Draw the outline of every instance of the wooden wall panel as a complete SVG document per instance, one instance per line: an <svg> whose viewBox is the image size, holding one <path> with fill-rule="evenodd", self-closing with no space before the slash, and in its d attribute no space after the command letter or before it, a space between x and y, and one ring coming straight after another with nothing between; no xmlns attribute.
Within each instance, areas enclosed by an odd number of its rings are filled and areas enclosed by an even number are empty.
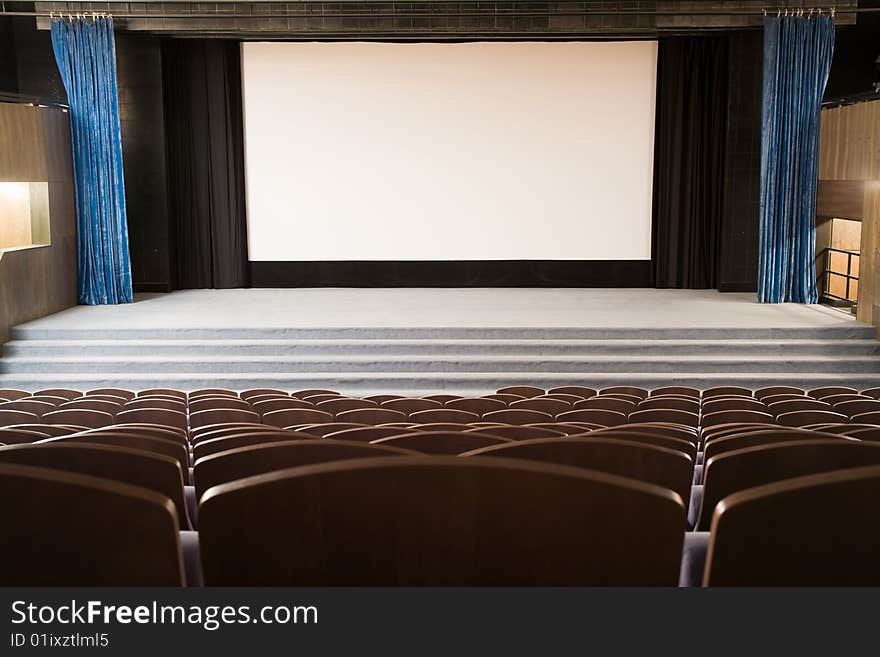
<svg viewBox="0 0 880 657"><path fill-rule="evenodd" d="M863 214L864 192L865 183L861 181L820 180L818 185L817 204L817 214L821 217L834 217L861 220Z"/></svg>
<svg viewBox="0 0 880 657"><path fill-rule="evenodd" d="M859 286L858 320L880 327L880 182L866 183L864 204L865 212L862 224Z"/></svg>
<svg viewBox="0 0 880 657"><path fill-rule="evenodd" d="M861 103L823 110L821 116L819 180L880 180L880 100Z"/></svg>
<svg viewBox="0 0 880 657"><path fill-rule="evenodd" d="M0 345L7 341L11 326L56 312L76 304L76 242L73 176L68 114L59 109L0 103L0 180L27 181L48 181L51 245L4 252L0 252Z"/></svg>

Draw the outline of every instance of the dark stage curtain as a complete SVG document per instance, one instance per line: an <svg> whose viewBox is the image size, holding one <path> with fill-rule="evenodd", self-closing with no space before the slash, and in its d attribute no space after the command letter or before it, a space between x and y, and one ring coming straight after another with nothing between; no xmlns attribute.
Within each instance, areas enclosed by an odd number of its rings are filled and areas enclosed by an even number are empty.
<svg viewBox="0 0 880 657"><path fill-rule="evenodd" d="M727 37L680 37L660 40L658 62L652 254L655 286L662 288L716 288L723 193L728 82Z"/></svg>
<svg viewBox="0 0 880 657"><path fill-rule="evenodd" d="M172 279L177 289L200 288L231 288L248 286L247 242L244 186L240 59L239 43L226 40L181 40L166 40L163 44L163 68L169 202L172 243Z"/></svg>

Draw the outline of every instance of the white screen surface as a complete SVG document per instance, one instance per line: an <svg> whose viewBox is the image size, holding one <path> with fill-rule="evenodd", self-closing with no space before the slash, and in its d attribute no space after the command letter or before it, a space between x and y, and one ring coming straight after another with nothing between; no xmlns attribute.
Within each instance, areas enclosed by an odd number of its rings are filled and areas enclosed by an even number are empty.
<svg viewBox="0 0 880 657"><path fill-rule="evenodd" d="M409 44L370 43L243 43L242 50L249 254L251 261L431 260L641 260L650 259L656 57L656 41L626 42Z"/></svg>

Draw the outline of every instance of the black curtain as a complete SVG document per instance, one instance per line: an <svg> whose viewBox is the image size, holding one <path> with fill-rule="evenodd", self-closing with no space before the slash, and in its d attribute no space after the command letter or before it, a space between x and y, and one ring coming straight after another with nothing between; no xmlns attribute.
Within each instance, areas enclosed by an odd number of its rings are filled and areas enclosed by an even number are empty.
<svg viewBox="0 0 880 657"><path fill-rule="evenodd" d="M169 207L172 248L172 285L177 289L200 288L232 288L248 286L246 214L244 184L240 59L239 43L227 40L170 39L163 43L163 68Z"/></svg>
<svg viewBox="0 0 880 657"><path fill-rule="evenodd" d="M655 146L652 254L655 286L662 288L715 288L718 280L719 242L722 217L728 86L728 52L727 37L678 37L659 40Z"/></svg>

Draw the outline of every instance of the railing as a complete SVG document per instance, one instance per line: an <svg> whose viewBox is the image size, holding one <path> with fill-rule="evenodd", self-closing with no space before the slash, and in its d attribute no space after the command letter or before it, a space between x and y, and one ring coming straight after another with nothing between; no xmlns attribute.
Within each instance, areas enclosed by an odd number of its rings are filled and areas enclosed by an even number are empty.
<svg viewBox="0 0 880 657"><path fill-rule="evenodd" d="M853 274L853 257L859 258L860 253L827 247L818 254L817 259L822 262L817 278L821 298L832 300L838 305L856 307L857 301L851 298L851 293L853 281L858 283L859 277ZM830 274L846 279L845 292L843 298L828 291ZM831 268L831 253L840 253L847 256L846 273Z"/></svg>

